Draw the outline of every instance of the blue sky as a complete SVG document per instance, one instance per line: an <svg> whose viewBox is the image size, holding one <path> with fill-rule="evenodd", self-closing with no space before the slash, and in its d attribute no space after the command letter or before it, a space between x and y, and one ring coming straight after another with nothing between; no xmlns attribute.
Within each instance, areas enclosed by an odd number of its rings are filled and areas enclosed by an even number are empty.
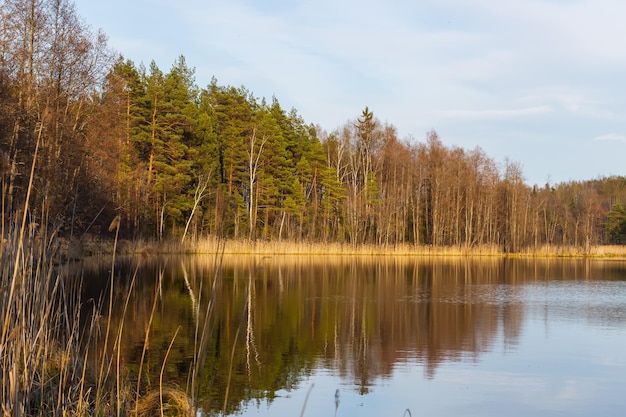
<svg viewBox="0 0 626 417"><path fill-rule="evenodd" d="M195 67L197 84L204 88L214 75L221 85L245 86L258 97L276 97L285 109L295 107L305 120L331 131L356 118L367 105L381 121L395 125L400 138L423 142L429 130L437 130L444 144L469 149L479 147L501 164L507 158L520 164L527 183L532 185L626 174L626 23L626 2L622 0L426 0L403 1L341 0L176 0L76 0L77 11L93 29L102 29L109 37L110 46L137 64L155 62L166 72L181 53L190 67Z"/></svg>

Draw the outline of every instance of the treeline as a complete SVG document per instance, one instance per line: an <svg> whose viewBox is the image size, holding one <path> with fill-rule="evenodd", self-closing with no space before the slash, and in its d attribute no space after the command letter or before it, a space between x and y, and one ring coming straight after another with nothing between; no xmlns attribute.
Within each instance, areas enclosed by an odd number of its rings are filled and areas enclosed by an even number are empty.
<svg viewBox="0 0 626 417"><path fill-rule="evenodd" d="M111 218L120 215L123 234L129 237L195 239L216 235L240 239L424 245L469 247L493 244L509 252L547 244L588 247L593 244L626 243L626 178L621 176L529 188L518 164L507 160L499 164L482 151L445 146L434 130L422 141L399 140L393 126L381 123L367 107L354 119L330 133L303 120L296 110L285 111L276 99L259 99L244 87L220 86L215 78L204 88L197 87L193 71L182 56L164 73L153 61L148 68L115 56L107 46L104 34L92 32L79 18L72 2L65 0L11 0L0 3L0 136L3 232L15 224L15 215L28 199L30 222L49 226L62 233L105 233Z"/></svg>

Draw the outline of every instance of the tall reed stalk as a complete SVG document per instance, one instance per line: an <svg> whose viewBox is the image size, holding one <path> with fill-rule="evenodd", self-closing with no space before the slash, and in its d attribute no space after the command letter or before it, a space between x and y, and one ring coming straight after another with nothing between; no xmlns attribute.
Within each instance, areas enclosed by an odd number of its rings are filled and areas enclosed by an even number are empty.
<svg viewBox="0 0 626 417"><path fill-rule="evenodd" d="M102 396L103 392L100 388L104 385L104 380L108 376L110 368L110 362L105 374L105 364L108 362L103 358L107 354L113 308L113 296L115 272L115 259L120 226L120 217L119 215L114 218L109 227L109 232L115 230L115 236L111 264L111 268L109 284L109 302L107 316L107 321L105 333L104 345L102 350L103 360L100 361L100 367L98 375L95 405L96 410L100 410L101 406ZM119 381L117 387L117 397L119 397ZM119 399L117 409L119 413Z"/></svg>
<svg viewBox="0 0 626 417"><path fill-rule="evenodd" d="M35 219L29 206L33 188L34 175L40 141L38 137L30 170L30 176L25 200L19 217L14 216L12 222L8 222L3 203L2 221L3 241L0 254L0 381L0 405L4 416L27 416L31 415L50 416L80 415L85 413L89 405L85 353L79 332L80 320L80 285L74 285L69 274L64 273L56 248L57 232L48 230L45 205L40 208L40 219ZM6 188L3 182L3 201Z"/></svg>
<svg viewBox="0 0 626 417"><path fill-rule="evenodd" d="M81 315L86 311L81 299L82 275L70 276L69 259L65 265L59 249L58 224L54 230L48 229L47 207L44 205L36 211L40 217L35 218L30 204L40 140L36 145L25 199L19 215L10 216L5 212L6 186L3 176L2 185L2 218L0 254L0 413L4 416L47 416L126 415L126 402L123 391L127 382L122 380L120 345L124 319L120 323L114 345L115 356L108 357L107 351L112 313L115 255L112 260L111 287L104 349L90 350L99 331L100 304L92 306L89 319L85 321ZM115 378L110 378L109 374L114 357L116 359ZM119 217L114 222L116 246L119 229ZM134 282L133 278L124 309L125 313ZM94 358L95 366L90 369L88 357Z"/></svg>

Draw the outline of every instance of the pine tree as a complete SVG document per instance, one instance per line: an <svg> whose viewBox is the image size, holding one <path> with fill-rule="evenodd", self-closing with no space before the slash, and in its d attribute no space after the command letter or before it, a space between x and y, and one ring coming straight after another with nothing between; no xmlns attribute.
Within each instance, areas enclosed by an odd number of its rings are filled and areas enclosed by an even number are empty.
<svg viewBox="0 0 626 417"><path fill-rule="evenodd" d="M224 87L218 86L217 80L213 79L206 92L208 101L212 109L218 146L219 177L224 189L224 213L226 217L222 223L226 230L235 237L240 237L243 230L249 230L247 223L249 214L247 205L243 195L245 184L249 181L247 151L254 127L253 119L254 112L248 91L244 88Z"/></svg>
<svg viewBox="0 0 626 417"><path fill-rule="evenodd" d="M107 76L100 104L92 125L92 145L95 157L98 152L109 154L113 152L114 161L107 163L105 157L93 158L97 161L110 169L114 170L112 197L115 204L124 216L123 224L138 232L148 214L145 210L145 205L142 196L146 194L145 183L140 180L145 176L133 138L137 124L142 121L137 117L145 95L145 88L138 70L130 60L125 60L120 57ZM102 142L105 137L110 137L109 143L116 145L103 147Z"/></svg>
<svg viewBox="0 0 626 417"><path fill-rule="evenodd" d="M263 100L259 109L257 126L267 139L266 151L263 158L262 181L264 188L260 189L262 198L258 201L264 208L264 227L267 235L267 231L271 230L275 236L280 234L283 221L286 211L285 202L288 197L293 197L293 188L295 173L295 161L289 146L293 136L285 114L275 97L269 107Z"/></svg>
<svg viewBox="0 0 626 417"><path fill-rule="evenodd" d="M605 232L608 242L614 244L626 244L626 211L621 202L617 201L612 207L607 216L607 219L605 225Z"/></svg>

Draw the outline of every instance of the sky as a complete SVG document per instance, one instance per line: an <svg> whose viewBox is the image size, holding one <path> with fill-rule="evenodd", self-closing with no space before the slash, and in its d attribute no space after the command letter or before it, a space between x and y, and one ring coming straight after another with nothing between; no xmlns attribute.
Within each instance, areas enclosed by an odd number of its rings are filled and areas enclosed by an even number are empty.
<svg viewBox="0 0 626 417"><path fill-rule="evenodd" d="M181 54L195 70L197 85L205 88L214 76L220 85L244 86L258 98L275 96L285 110L295 108L307 123L313 123L330 132L357 118L366 105L381 122L396 126L399 139L422 143L431 130L435 130L446 147L480 148L501 166L508 160L519 164L528 185L595 179L615 175L626 175L626 13L626 0L268 0L75 0L77 12L94 30L101 29L109 38L109 45L126 58L148 66L152 60L166 73Z"/></svg>

